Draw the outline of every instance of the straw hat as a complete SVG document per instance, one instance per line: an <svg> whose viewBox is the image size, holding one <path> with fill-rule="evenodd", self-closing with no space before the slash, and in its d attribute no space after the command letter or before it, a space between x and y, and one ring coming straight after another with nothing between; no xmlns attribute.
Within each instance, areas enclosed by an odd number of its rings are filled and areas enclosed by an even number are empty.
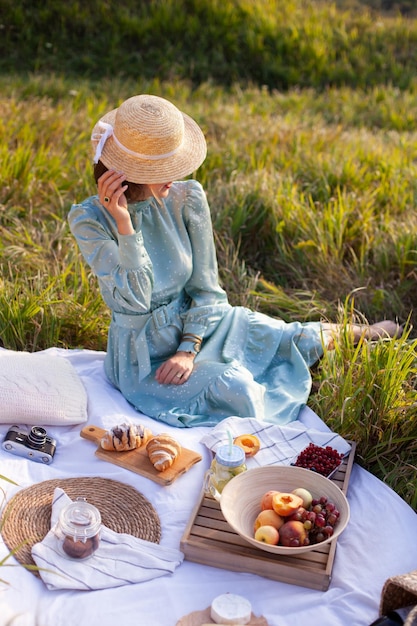
<svg viewBox="0 0 417 626"><path fill-rule="evenodd" d="M91 138L95 152L94 163L100 160L108 168L124 173L129 182L146 184L165 183L180 179L190 174L198 168L205 159L207 150L205 138L197 123L187 115L181 112L170 102L163 98L152 95L139 95L130 98L101 118L94 128Z"/></svg>
<svg viewBox="0 0 417 626"><path fill-rule="evenodd" d="M385 581L381 595L380 608L380 615L385 615L391 611L409 606L414 606L404 622L404 626L416 626L417 622L417 569L408 573L391 577Z"/></svg>

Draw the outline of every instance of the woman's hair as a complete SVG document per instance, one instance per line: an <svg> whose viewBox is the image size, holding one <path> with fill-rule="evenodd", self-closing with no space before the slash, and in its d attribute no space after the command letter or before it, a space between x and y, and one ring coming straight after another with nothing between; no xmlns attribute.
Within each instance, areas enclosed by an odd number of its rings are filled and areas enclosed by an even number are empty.
<svg viewBox="0 0 417 626"><path fill-rule="evenodd" d="M128 189L124 192L128 203L137 202L145 200L147 196L146 191L148 186L144 184L132 183L126 180L124 184L128 184ZM98 180L108 169L99 159L98 163L94 164L94 178L97 185Z"/></svg>

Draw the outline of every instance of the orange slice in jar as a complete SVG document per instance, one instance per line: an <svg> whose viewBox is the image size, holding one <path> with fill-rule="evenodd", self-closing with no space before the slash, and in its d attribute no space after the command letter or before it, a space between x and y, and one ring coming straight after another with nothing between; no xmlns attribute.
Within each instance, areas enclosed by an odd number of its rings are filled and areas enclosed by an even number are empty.
<svg viewBox="0 0 417 626"><path fill-rule="evenodd" d="M260 447L260 442L258 438L254 435L250 434L242 434L234 439L234 444L240 447L244 450L246 456L251 457L255 455L259 451Z"/></svg>

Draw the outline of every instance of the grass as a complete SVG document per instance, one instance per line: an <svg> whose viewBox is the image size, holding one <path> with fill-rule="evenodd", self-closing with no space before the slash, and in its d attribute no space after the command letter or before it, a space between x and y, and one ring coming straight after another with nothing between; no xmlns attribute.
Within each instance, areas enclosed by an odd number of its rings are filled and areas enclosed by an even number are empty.
<svg viewBox="0 0 417 626"><path fill-rule="evenodd" d="M417 511L416 347L417 303L417 85L415 72L417 25L415 18L377 12L377 0L370 9L362 3L276 2L179 2L119 3L116 15L110 2L43 3L43 8L33 8L31 3L2 1L3 35L0 41L0 177L0 340L6 348L35 351L51 346L105 350L109 312L101 301L96 282L83 262L69 232L66 217L71 204L93 193L89 133L100 115L134 93L151 92L170 99L198 120L206 134L210 153L197 175L206 189L212 210L221 277L232 304L241 304L287 320L375 321L387 317L407 323L405 335L398 341L353 344L347 335L313 369L314 391L308 403L334 431L357 442L358 461L392 487Z"/></svg>
<svg viewBox="0 0 417 626"><path fill-rule="evenodd" d="M409 339L408 331L398 341L383 340L375 343L360 342L355 348L347 335L336 346L334 351L328 352L320 367L315 380L316 388L309 405L326 416L325 422L336 432L342 433L345 438L357 441L357 458L362 465L373 468L373 473L387 482L417 510L417 495L414 475L416 466L417 442L415 437L417 401L415 390L416 376L415 362L416 356L416 342Z"/></svg>
<svg viewBox="0 0 417 626"><path fill-rule="evenodd" d="M109 75L152 81L156 74L162 81L191 80L194 86L210 80L229 86L237 82L251 82L271 88L312 87L316 89L346 85L363 88L387 82L407 90L415 81L417 27L414 22L394 13L385 15L360 2L348 10L331 2L308 0L157 0L139 3L134 0L118 2L91 0L87 3L71 0L64 3L47 0L40 5L29 0L2 0L2 36L0 40L0 69L8 71L11 63L16 70L41 72L64 71L98 80Z"/></svg>

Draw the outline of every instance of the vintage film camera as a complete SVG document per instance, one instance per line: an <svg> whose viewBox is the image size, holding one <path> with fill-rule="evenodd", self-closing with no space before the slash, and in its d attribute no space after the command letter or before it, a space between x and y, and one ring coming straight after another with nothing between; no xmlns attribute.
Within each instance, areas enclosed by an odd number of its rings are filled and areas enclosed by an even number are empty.
<svg viewBox="0 0 417 626"><path fill-rule="evenodd" d="M20 430L18 426L12 426L7 433L2 445L3 449L13 454L24 457L37 462L48 464L52 462L56 449L56 441L48 436L46 430L39 426L34 426L27 432Z"/></svg>

